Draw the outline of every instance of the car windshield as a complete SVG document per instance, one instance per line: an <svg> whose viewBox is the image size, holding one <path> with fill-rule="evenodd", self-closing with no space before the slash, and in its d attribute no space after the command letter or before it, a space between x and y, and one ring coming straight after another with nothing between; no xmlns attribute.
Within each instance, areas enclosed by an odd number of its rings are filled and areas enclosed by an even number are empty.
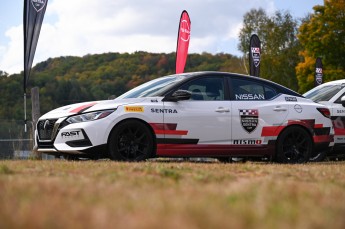
<svg viewBox="0 0 345 229"><path fill-rule="evenodd" d="M316 89L311 91L304 94L305 97L314 101L314 102L327 101L328 101L334 96L343 88L344 88L344 85L325 85L325 86L317 88Z"/></svg>
<svg viewBox="0 0 345 229"><path fill-rule="evenodd" d="M176 83L180 81L186 77L186 75L173 75L171 76L167 76L159 78L152 80L134 88L118 97L115 99L139 98L144 97L150 97L159 95L159 92Z"/></svg>

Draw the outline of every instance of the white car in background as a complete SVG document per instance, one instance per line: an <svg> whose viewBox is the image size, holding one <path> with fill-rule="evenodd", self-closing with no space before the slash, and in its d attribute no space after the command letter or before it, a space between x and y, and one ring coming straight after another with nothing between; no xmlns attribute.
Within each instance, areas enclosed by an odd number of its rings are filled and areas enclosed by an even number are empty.
<svg viewBox="0 0 345 229"><path fill-rule="evenodd" d="M338 80L325 83L318 86L305 93L304 96L316 102L324 105L328 107L331 113L331 119L333 123L335 135L334 133L334 147L332 151L329 155L331 157L340 157L345 158L345 79L343 80Z"/></svg>
<svg viewBox="0 0 345 229"><path fill-rule="evenodd" d="M329 110L323 105L314 102L289 89L268 80L243 75L218 72L195 72L161 77L139 86L113 100L87 102L65 106L46 113L38 121L35 139L38 151L69 158L107 158L124 161L139 161L155 157L212 157L227 162L231 157L241 158L266 158L283 163L301 163L322 160L333 145L333 128Z"/></svg>

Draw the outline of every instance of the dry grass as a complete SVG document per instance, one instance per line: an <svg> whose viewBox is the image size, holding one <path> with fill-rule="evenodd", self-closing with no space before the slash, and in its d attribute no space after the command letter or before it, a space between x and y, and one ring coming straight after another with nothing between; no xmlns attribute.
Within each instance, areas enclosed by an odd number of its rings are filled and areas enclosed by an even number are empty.
<svg viewBox="0 0 345 229"><path fill-rule="evenodd" d="M345 162L296 165L285 165L261 163L249 163L222 164L217 162L205 163L155 161L139 163L123 163L107 161L93 161L71 162L60 160L52 161L0 161L0 228L202 228L345 228Z"/></svg>

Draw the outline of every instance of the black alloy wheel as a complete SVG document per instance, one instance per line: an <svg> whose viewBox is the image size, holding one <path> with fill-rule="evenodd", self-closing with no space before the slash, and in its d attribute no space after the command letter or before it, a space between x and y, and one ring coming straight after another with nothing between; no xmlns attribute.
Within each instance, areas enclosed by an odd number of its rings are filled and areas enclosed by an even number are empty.
<svg viewBox="0 0 345 229"><path fill-rule="evenodd" d="M154 143L153 136L149 128L143 123L139 121L135 120L130 120L121 123L117 125L110 135L108 143L110 157L112 160L129 161L141 161L150 158L154 153Z"/></svg>
<svg viewBox="0 0 345 229"><path fill-rule="evenodd" d="M298 126L292 126L284 130L280 135L278 139L276 153L277 158L277 162L282 163L303 163L308 162L311 154L313 150L313 142L311 137L307 131L303 128Z"/></svg>

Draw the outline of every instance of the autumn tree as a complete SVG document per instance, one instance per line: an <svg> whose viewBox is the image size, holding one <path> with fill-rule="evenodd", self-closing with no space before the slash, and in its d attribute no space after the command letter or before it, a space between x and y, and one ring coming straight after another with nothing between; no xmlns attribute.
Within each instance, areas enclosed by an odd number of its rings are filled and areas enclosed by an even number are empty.
<svg viewBox="0 0 345 229"><path fill-rule="evenodd" d="M261 52L260 75L264 78L268 79L286 86L297 91L298 87L296 76L295 69L300 60L298 53L300 50L300 46L297 38L298 24L297 20L293 18L289 12L285 12L277 11L273 16L269 16L263 9L253 9L244 15L243 20L243 26L240 31L239 38L240 42L238 48L243 53L247 63L249 64L248 58L249 52L249 42L252 34L257 34L261 41Z"/></svg>
<svg viewBox="0 0 345 229"><path fill-rule="evenodd" d="M303 60L296 68L299 87L301 92L304 92L310 89L314 86L314 80L315 62L317 57L321 57L322 59L324 71L324 82L345 78L345 11L345 0L324 0L324 6L317 5L313 7L314 13L305 18L299 29L298 37L303 48L303 51L299 53L303 58Z"/></svg>

